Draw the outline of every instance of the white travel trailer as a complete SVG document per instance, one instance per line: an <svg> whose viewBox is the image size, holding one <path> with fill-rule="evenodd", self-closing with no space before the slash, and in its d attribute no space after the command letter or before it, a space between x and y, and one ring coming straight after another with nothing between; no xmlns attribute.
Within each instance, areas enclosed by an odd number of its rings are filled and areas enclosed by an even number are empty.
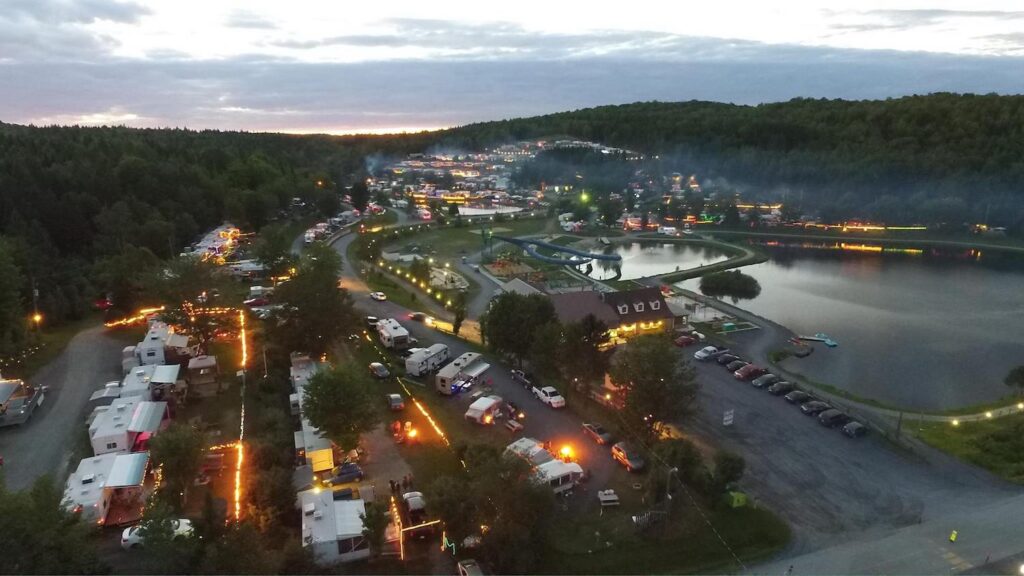
<svg viewBox="0 0 1024 576"><path fill-rule="evenodd" d="M484 396L474 401L469 407L465 414L465 418L478 424L488 425L493 424L494 420L500 417L503 404L502 398L498 396Z"/></svg>
<svg viewBox="0 0 1024 576"><path fill-rule="evenodd" d="M438 392L445 395L452 395L472 385L491 365L484 362L480 353L468 352L461 355L438 372L435 379L435 387Z"/></svg>
<svg viewBox="0 0 1024 576"><path fill-rule="evenodd" d="M447 345L439 343L424 349L419 349L405 359L406 374L417 377L427 374L436 370L445 362L449 359L449 350Z"/></svg>
<svg viewBox="0 0 1024 576"><path fill-rule="evenodd" d="M377 326L378 335L381 342L386 348L397 350L403 350L409 347L410 341L409 332L395 319L389 318L379 320Z"/></svg>

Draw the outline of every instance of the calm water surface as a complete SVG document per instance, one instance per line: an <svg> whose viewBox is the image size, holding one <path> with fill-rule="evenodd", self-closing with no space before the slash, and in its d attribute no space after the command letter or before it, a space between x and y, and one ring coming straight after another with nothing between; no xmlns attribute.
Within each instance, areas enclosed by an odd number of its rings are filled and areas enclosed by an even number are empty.
<svg viewBox="0 0 1024 576"><path fill-rule="evenodd" d="M990 251L922 249L918 250L832 243L787 244L768 242L758 244L772 255L770 261L742 269L759 281L763 290L758 298L738 302L739 306L784 325L799 334L826 333L840 344L838 348L828 349L819 345L810 357L790 361L793 368L815 380L829 383L863 396L910 409L938 410L996 400L1011 391L1001 382L1011 367L1024 364L1024 256ZM680 284L696 291L698 283L695 279Z"/></svg>
<svg viewBox="0 0 1024 576"><path fill-rule="evenodd" d="M595 260L590 276L599 280L616 279L617 269L622 271L619 279L635 279L718 262L726 259L728 255L715 248L696 244L653 241L618 243L608 248L609 252L619 253L623 260L618 263Z"/></svg>

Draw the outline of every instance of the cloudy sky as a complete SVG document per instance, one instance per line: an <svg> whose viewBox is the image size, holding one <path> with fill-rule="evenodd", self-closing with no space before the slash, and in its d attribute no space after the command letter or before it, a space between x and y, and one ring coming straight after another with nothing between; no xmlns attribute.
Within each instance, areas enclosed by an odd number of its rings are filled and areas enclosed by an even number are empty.
<svg viewBox="0 0 1024 576"><path fill-rule="evenodd" d="M1023 93L1024 85L1024 4L1015 1L801 0L681 2L638 0L619 3L517 0L511 2L280 0L0 0L0 121L27 124L125 125L336 133L414 130L640 100L714 100L749 104L797 97L876 98L938 91Z"/></svg>

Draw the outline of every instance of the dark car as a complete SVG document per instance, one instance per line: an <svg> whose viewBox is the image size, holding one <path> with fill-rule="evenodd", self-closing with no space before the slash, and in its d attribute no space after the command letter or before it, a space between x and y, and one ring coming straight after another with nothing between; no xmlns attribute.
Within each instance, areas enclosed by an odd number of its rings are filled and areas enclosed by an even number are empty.
<svg viewBox="0 0 1024 576"><path fill-rule="evenodd" d="M802 404L801 403L800 410L806 415L816 415L831 408L827 403L817 400L813 400Z"/></svg>
<svg viewBox="0 0 1024 576"><path fill-rule="evenodd" d="M806 392L798 390L789 393L784 396L786 400L790 403L797 404L801 404L811 399L811 395Z"/></svg>
<svg viewBox="0 0 1024 576"><path fill-rule="evenodd" d="M719 355L715 358L716 362L720 365L726 365L730 363L740 359L737 355L729 353Z"/></svg>
<svg viewBox="0 0 1024 576"><path fill-rule="evenodd" d="M748 364L740 368L734 372L734 377L740 380L747 381L765 374L767 370L754 364Z"/></svg>
<svg viewBox="0 0 1024 576"><path fill-rule="evenodd" d="M818 416L819 423L822 425L830 428L843 425L850 421L850 417L836 409L832 408L821 412Z"/></svg>
<svg viewBox="0 0 1024 576"><path fill-rule="evenodd" d="M323 482L328 486L333 486L348 483L361 481L364 476L363 472L357 463L348 463L332 469L332 476Z"/></svg>
<svg viewBox="0 0 1024 576"><path fill-rule="evenodd" d="M690 336L682 335L684 336L680 336L674 340L674 344L678 347L684 347L695 344L697 341L696 339Z"/></svg>
<svg viewBox="0 0 1024 576"><path fill-rule="evenodd" d="M367 326L371 328L376 328L378 324L379 320L376 316L366 316L365 321Z"/></svg>
<svg viewBox="0 0 1024 576"><path fill-rule="evenodd" d="M847 436L851 438L857 438L866 435L868 430L867 427L860 423L855 421L851 421L842 428L842 432Z"/></svg>
<svg viewBox="0 0 1024 576"><path fill-rule="evenodd" d="M794 390L796 386L792 383L787 381L781 381L773 384L768 387L768 393L775 395L782 395L787 394Z"/></svg>
<svg viewBox="0 0 1024 576"><path fill-rule="evenodd" d="M591 437L600 445L605 445L610 444L612 440L612 436L604 427L597 423L584 423L582 426L584 430L584 433Z"/></svg>
<svg viewBox="0 0 1024 576"><path fill-rule="evenodd" d="M632 472L642 470L645 466L645 462L638 452L631 445L626 442L619 442L613 446L611 450L613 458L625 467L627 471Z"/></svg>
<svg viewBox="0 0 1024 576"><path fill-rule="evenodd" d="M529 373L516 369L512 369L511 374L513 380L528 388L533 385L534 379L533 375Z"/></svg>
<svg viewBox="0 0 1024 576"><path fill-rule="evenodd" d="M734 372L750 364L746 361L740 360L736 360L726 365L726 369L730 371Z"/></svg>
<svg viewBox="0 0 1024 576"><path fill-rule="evenodd" d="M422 312L412 312L407 316L412 320L421 322L425 322L427 315Z"/></svg>
<svg viewBox="0 0 1024 576"><path fill-rule="evenodd" d="M766 388L771 385L781 380L779 376L769 373L767 373L755 378L751 382L752 386L756 388Z"/></svg>

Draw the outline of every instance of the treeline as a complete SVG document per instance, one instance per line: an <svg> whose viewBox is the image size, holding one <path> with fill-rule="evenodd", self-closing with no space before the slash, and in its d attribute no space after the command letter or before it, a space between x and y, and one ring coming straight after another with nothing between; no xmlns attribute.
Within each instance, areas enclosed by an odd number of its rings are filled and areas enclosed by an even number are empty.
<svg viewBox="0 0 1024 576"><path fill-rule="evenodd" d="M990 225L1020 226L1024 220L1024 96L941 94L872 101L794 99L789 102L747 106L708 102L661 103L655 102L600 107L537 117L471 125L445 133L446 144L471 149L494 143L564 134L660 156L703 178L721 178L744 186L744 195L781 198L824 212L830 218L865 216L903 221L988 220Z"/></svg>
<svg viewBox="0 0 1024 576"><path fill-rule="evenodd" d="M83 317L94 299L110 292L143 269L177 253L204 232L228 220L253 231L280 216L296 196L324 214L336 212L341 192L363 173L365 155L385 148L399 154L425 146L415 138L300 136L188 130L144 130L124 128L26 127L0 123L0 267L4 273L0 288L0 318L4 318L4 330L0 334L0 358L25 347L29 314L36 303L48 326Z"/></svg>

